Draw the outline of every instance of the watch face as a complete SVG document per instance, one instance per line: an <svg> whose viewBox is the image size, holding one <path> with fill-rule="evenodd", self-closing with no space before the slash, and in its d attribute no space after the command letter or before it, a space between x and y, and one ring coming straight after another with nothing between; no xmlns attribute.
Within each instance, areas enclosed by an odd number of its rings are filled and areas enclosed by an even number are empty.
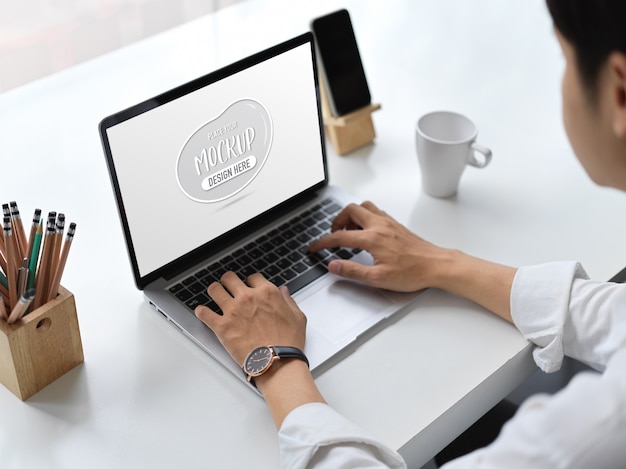
<svg viewBox="0 0 626 469"><path fill-rule="evenodd" d="M263 373L268 368L272 361L273 355L271 349L265 346L261 346L253 350L246 359L244 365L244 371L251 376L257 376Z"/></svg>

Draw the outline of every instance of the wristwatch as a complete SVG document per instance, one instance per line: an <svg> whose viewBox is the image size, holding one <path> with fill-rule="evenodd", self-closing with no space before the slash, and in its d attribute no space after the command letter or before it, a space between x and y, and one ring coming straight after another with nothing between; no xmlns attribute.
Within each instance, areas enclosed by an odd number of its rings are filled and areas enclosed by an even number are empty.
<svg viewBox="0 0 626 469"><path fill-rule="evenodd" d="M243 370L246 375L249 382L253 382L253 378L261 375L267 371L275 360L289 358L294 358L302 360L309 366L308 360L304 353L298 348L287 346L261 346L252 350L248 355L244 361Z"/></svg>

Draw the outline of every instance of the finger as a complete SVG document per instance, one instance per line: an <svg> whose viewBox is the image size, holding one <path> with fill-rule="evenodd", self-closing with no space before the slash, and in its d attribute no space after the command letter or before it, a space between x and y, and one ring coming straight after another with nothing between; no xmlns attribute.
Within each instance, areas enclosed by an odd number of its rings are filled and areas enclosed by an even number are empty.
<svg viewBox="0 0 626 469"><path fill-rule="evenodd" d="M303 328L303 332L306 336L307 316L304 314L298 305L289 292L288 288L285 286L281 286L279 290L287 304Z"/></svg>
<svg viewBox="0 0 626 469"><path fill-rule="evenodd" d="M311 252L316 252L324 249L341 247L362 249L369 251L371 244L367 233L361 230L342 230L333 232L316 240L310 244L308 250Z"/></svg>
<svg viewBox="0 0 626 469"><path fill-rule="evenodd" d="M241 292L247 288L247 287L238 275L232 271L228 271L222 275L221 279L221 283L226 290L234 297ZM216 301L218 300L214 298Z"/></svg>
<svg viewBox="0 0 626 469"><path fill-rule="evenodd" d="M219 327L219 322L222 317L223 316L219 315L209 307L202 305L198 305L194 311L195 315L212 330L214 330Z"/></svg>
<svg viewBox="0 0 626 469"><path fill-rule="evenodd" d="M217 282L213 282L208 286L207 291L209 295L218 305L223 311L227 303L233 299L231 295L224 287L221 283Z"/></svg>
<svg viewBox="0 0 626 469"><path fill-rule="evenodd" d="M363 208L364 208L370 212L378 218L384 218L395 221L396 220L385 211L381 209L372 202L368 201L366 201L362 203Z"/></svg>
<svg viewBox="0 0 626 469"><path fill-rule="evenodd" d="M292 297L287 287L283 286L279 288L279 289L283 297L292 310L297 311L295 310L300 311L300 309L296 302Z"/></svg>
<svg viewBox="0 0 626 469"><path fill-rule="evenodd" d="M249 276L246 280L247 285L252 288L256 288L270 282L260 273L254 273Z"/></svg>
<svg viewBox="0 0 626 469"><path fill-rule="evenodd" d="M382 210L372 202L370 201L364 201L361 205L362 207L371 212L381 216L388 216L387 213Z"/></svg>
<svg viewBox="0 0 626 469"><path fill-rule="evenodd" d="M346 229L353 229L355 226L365 228L370 220L373 213L366 208L362 206L354 204L350 204L343 209L333 221L331 231L334 231Z"/></svg>
<svg viewBox="0 0 626 469"><path fill-rule="evenodd" d="M357 280L372 285L371 277L371 272L372 266L366 266L352 261L344 260L332 260L328 266L329 272L342 277L349 279Z"/></svg>

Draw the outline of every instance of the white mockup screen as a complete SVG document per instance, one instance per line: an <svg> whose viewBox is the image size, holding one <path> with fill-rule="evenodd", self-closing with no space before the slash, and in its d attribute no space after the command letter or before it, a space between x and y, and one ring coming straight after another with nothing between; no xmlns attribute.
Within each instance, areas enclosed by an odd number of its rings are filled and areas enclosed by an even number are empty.
<svg viewBox="0 0 626 469"><path fill-rule="evenodd" d="M106 130L140 276L144 276L324 180L324 168L310 43L307 43L115 125Z"/></svg>

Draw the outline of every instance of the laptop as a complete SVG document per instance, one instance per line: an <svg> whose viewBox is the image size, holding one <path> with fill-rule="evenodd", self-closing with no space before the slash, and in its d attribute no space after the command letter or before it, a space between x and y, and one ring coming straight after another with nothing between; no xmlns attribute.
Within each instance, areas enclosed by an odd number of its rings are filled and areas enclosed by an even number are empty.
<svg viewBox="0 0 626 469"><path fill-rule="evenodd" d="M245 376L208 327L196 318L194 310L199 303L218 309L206 292L207 286L231 269L244 279L253 272L261 272L276 285L286 285L308 319L306 353L314 373L336 355L407 305L416 294L397 294L372 288L331 275L326 266L331 259L339 257L371 264L371 256L360 250L336 249L312 255L305 248L314 239L329 231L332 220L345 204L359 201L342 189L329 184L317 72L312 33L306 33L103 119L99 130L136 284L150 304L164 317L246 384Z"/></svg>

